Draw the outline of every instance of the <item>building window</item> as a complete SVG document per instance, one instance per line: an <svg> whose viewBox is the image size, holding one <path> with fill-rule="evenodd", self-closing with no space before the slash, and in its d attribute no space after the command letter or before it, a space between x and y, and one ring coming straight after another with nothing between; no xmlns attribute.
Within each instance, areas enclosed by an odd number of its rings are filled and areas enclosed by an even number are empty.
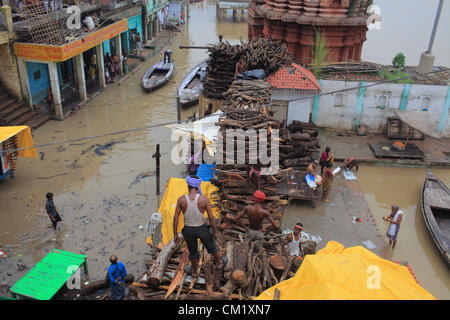
<svg viewBox="0 0 450 320"><path fill-rule="evenodd" d="M335 95L334 102L334 106L337 107L343 107L344 105L344 95L340 93L339 93Z"/></svg>
<svg viewBox="0 0 450 320"><path fill-rule="evenodd" d="M38 70L34 72L34 80L37 80L41 78L41 74L40 70Z"/></svg>
<svg viewBox="0 0 450 320"><path fill-rule="evenodd" d="M423 99L422 97L421 106L421 110L424 111L428 111L428 110L430 106L430 98L428 97L424 97Z"/></svg>

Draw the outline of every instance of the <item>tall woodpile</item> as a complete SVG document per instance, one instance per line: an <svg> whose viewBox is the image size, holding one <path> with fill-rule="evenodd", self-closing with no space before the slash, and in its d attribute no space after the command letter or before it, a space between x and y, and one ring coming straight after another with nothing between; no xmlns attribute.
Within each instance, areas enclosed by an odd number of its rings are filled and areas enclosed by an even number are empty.
<svg viewBox="0 0 450 320"><path fill-rule="evenodd" d="M204 86L203 95L208 98L223 99L225 93L235 78L236 65L242 57L245 64L244 69L247 71L257 69L263 69L268 76L285 64L288 54L286 45L278 41L274 41L260 37L254 39L250 42L243 42L238 45L231 45L227 42L220 42L214 46L209 47L210 57L207 68L206 80Z"/></svg>
<svg viewBox="0 0 450 320"><path fill-rule="evenodd" d="M245 206L254 203L253 194L257 187L257 180L249 178L250 164L257 169L269 166L258 161L259 139L254 144L245 138L245 130L252 129L258 135L267 132L266 149L269 153L272 145L272 137L276 137L276 130L280 130L278 138L280 149L280 169L275 175L261 175L261 190L268 196L262 206L269 211L280 228L281 224L284 207L288 201L278 194L278 184L283 177L295 167L305 166L310 162L318 146L318 131L314 125L296 122L287 127L274 118L271 109L270 87L267 82L260 80L249 81L243 80L235 80L231 74L235 63L242 54L242 46L231 46L227 43L221 43L210 50L212 56L205 90L208 94L219 95L226 99L221 108L223 114L218 123L224 148L218 142L216 152L216 162L215 177L210 181L218 187L214 206L218 207L221 213L217 226L219 234L216 244L228 261L221 268L200 244L199 246L199 277L194 279L186 274L184 267L189 264L188 251L184 243L176 245L173 240L163 247L154 248L153 257L147 263L147 272L129 288L137 299L247 299L257 296L270 287L293 276L301 263L301 259L293 259L285 249L281 229L273 227L269 221L264 221L263 226L265 231L263 240L250 242L245 239L248 220L245 216L238 224L235 217ZM266 59L272 45L270 40L257 39L248 50L253 53L247 59ZM243 154L237 152L239 144L234 142L232 146L226 146L227 129L234 129L233 135L246 146ZM273 58L269 65L261 66L254 62L253 66L271 68L283 63L283 50L275 49ZM300 246L300 257L315 253L316 243L311 241ZM268 44L269 48L263 46L266 53L255 52L261 44ZM233 162L225 162L228 156ZM224 160L221 165L220 158Z"/></svg>

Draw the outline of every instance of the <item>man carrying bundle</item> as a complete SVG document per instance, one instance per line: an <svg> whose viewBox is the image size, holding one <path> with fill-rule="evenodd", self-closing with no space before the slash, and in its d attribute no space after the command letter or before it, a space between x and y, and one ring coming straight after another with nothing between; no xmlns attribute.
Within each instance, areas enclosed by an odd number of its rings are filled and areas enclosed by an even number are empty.
<svg viewBox="0 0 450 320"><path fill-rule="evenodd" d="M248 205L240 212L238 214L236 218L236 223L243 227L245 227L240 219L245 215L247 215L249 223L249 227L247 231L246 239L250 241L253 240L262 240L266 231L263 225L264 218L267 218L271 223L276 230L280 227L278 225L272 217L269 211L265 210L261 205L267 197L262 191L258 190L253 193L255 204L253 205Z"/></svg>
<svg viewBox="0 0 450 320"><path fill-rule="evenodd" d="M181 240L178 235L178 220L182 211L184 219L184 227L182 233L186 242L189 252L189 258L191 262L191 268L187 267L184 269L188 273L192 273L193 278L198 276L198 262L199 258L198 247L198 239L200 239L207 250L209 254L213 255L216 262L221 269L225 262L220 253L215 242L217 235L215 220L213 216L209 199L201 194L201 179L196 176L188 176L186 179L188 186L189 193L178 198L173 223L174 242L178 244ZM204 215L205 209L207 213L210 225L205 223ZM213 233L210 232L209 226L212 226Z"/></svg>

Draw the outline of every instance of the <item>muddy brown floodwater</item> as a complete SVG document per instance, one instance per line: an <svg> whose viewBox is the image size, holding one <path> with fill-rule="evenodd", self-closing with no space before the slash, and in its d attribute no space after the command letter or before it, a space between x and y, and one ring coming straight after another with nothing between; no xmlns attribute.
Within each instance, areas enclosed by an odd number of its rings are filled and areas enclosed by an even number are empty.
<svg viewBox="0 0 450 320"><path fill-rule="evenodd" d="M360 185L381 233L386 234L388 223L382 221L382 217L388 215L390 211L390 206L394 203L398 204L405 213L406 217L399 231L397 247L392 251L392 260L407 260L421 285L439 299L450 299L450 274L447 266L436 246L424 222L421 210L420 199L421 190L427 169L396 168L382 167L362 167L357 174ZM450 187L450 170L432 169L433 173Z"/></svg>
<svg viewBox="0 0 450 320"><path fill-rule="evenodd" d="M125 262L128 272L137 275L144 271L148 251L146 226L152 213L157 211L159 198L155 194L155 176L134 180L142 173L155 172L155 162L152 157L157 143L161 143L161 191L164 192L166 183L171 176L183 176L185 168L171 163L170 156L173 144L168 128L160 127L151 129L38 149L43 155L43 160L19 158L15 180L6 179L0 182L0 247L8 256L0 260L0 284L12 285L54 247L88 255L89 277L93 279L103 279L110 254L115 253ZM179 45L203 45L217 42L219 34L232 43L237 43L241 37L247 39L247 24L244 16L233 19L231 15L217 22L215 15L215 2L190 5L190 17L184 30L175 37L168 47L172 50L175 63L175 74L168 85L152 93L145 93L141 88L141 77L144 71L163 56L163 50L120 84L112 84L75 114L63 121L50 121L34 132L35 145L102 134L127 129L173 121L177 119L176 88L188 71L208 56L205 50L180 50ZM54 192L54 200L63 220L55 232L45 211L45 193ZM98 145L115 142L109 149L101 150ZM195 108L183 110L182 117L192 112ZM27 270L19 270L20 262L27 266Z"/></svg>
<svg viewBox="0 0 450 320"><path fill-rule="evenodd" d="M145 270L144 262L148 251L145 228L152 213L157 211L160 198L155 195L155 176L135 180L142 173L152 173L155 169L153 154L157 143L161 143L161 191L171 176L183 176L185 167L174 165L169 158L174 145L169 131L163 127L38 149L44 159L19 159L15 180L6 179L0 182L0 249L5 251L8 257L0 259L0 283L12 285L54 247L88 255L89 275L91 279L100 279L104 277L110 254L115 253L125 262L129 273L140 274ZM176 88L187 72L208 56L205 50L179 50L178 45L203 45L216 42L220 33L231 43L237 43L241 37L247 39L247 24L245 16L216 18L215 2L211 0L205 3L190 4L190 17L184 29L170 44L175 62L175 75L168 85L149 94L143 92L140 83L143 72L163 56L162 52L146 62L144 66L132 74L120 84L112 84L75 114L62 122L50 121L34 132L34 143L40 144L84 137L177 120ZM385 231L386 227L381 219L392 202L397 202L408 214L399 234L398 246L393 253L395 259L408 260L422 285L439 299L449 299L450 276L423 222L419 204L420 189L426 170L370 167L363 167L358 174L360 184L381 231ZM55 194L55 203L61 214L63 221L54 232L45 211L45 194L50 191ZM435 174L450 185L450 170L434 170ZM193 115L196 106L181 111L181 119ZM115 142L109 149L101 150L97 146ZM17 263L23 263L29 267L21 271Z"/></svg>

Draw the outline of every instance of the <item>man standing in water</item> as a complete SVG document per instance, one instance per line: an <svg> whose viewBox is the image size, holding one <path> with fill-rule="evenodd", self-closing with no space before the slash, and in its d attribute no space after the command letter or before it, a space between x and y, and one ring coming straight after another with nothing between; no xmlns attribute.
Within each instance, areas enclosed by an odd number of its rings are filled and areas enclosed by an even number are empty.
<svg viewBox="0 0 450 320"><path fill-rule="evenodd" d="M255 205L248 205L240 212L238 214L236 218L236 223L244 227L244 224L240 220L244 215L248 215L249 226L246 237L247 241L256 240L262 240L266 231L263 225L264 218L267 218L271 223L276 230L280 227L278 225L272 217L269 211L265 210L261 205L267 197L262 191L258 190L254 192L254 197Z"/></svg>
<svg viewBox="0 0 450 320"><path fill-rule="evenodd" d="M188 187L189 193L178 198L173 223L173 231L175 243L179 243L180 239L178 235L178 220L182 211L184 219L184 226L182 232L188 248L189 254L189 258L191 262L191 268L187 267L185 269L186 273L191 273L193 277L198 277L198 262L199 258L198 247L198 239L200 239L207 250L209 254L213 255L216 262L219 268L223 267L225 262L220 253L215 242L217 238L217 233L215 220L213 216L209 199L201 194L200 189L201 179L196 176L189 176L186 180ZM204 214L206 210L209 222L212 228L213 233L212 235L209 229L210 226L205 223Z"/></svg>
<svg viewBox="0 0 450 320"><path fill-rule="evenodd" d="M55 207L53 200L53 193L50 192L46 194L47 201L46 202L46 209L50 219L52 222L54 230L56 230L57 223L62 220L58 213Z"/></svg>
<svg viewBox="0 0 450 320"><path fill-rule="evenodd" d="M390 222L390 223L386 236L389 240L389 246L393 245L392 246L393 250L395 248L397 241L397 237L399 230L401 222L405 219L403 211L399 210L399 206L395 204L394 203L391 207L391 214L388 216L383 217L384 222L385 221Z"/></svg>

